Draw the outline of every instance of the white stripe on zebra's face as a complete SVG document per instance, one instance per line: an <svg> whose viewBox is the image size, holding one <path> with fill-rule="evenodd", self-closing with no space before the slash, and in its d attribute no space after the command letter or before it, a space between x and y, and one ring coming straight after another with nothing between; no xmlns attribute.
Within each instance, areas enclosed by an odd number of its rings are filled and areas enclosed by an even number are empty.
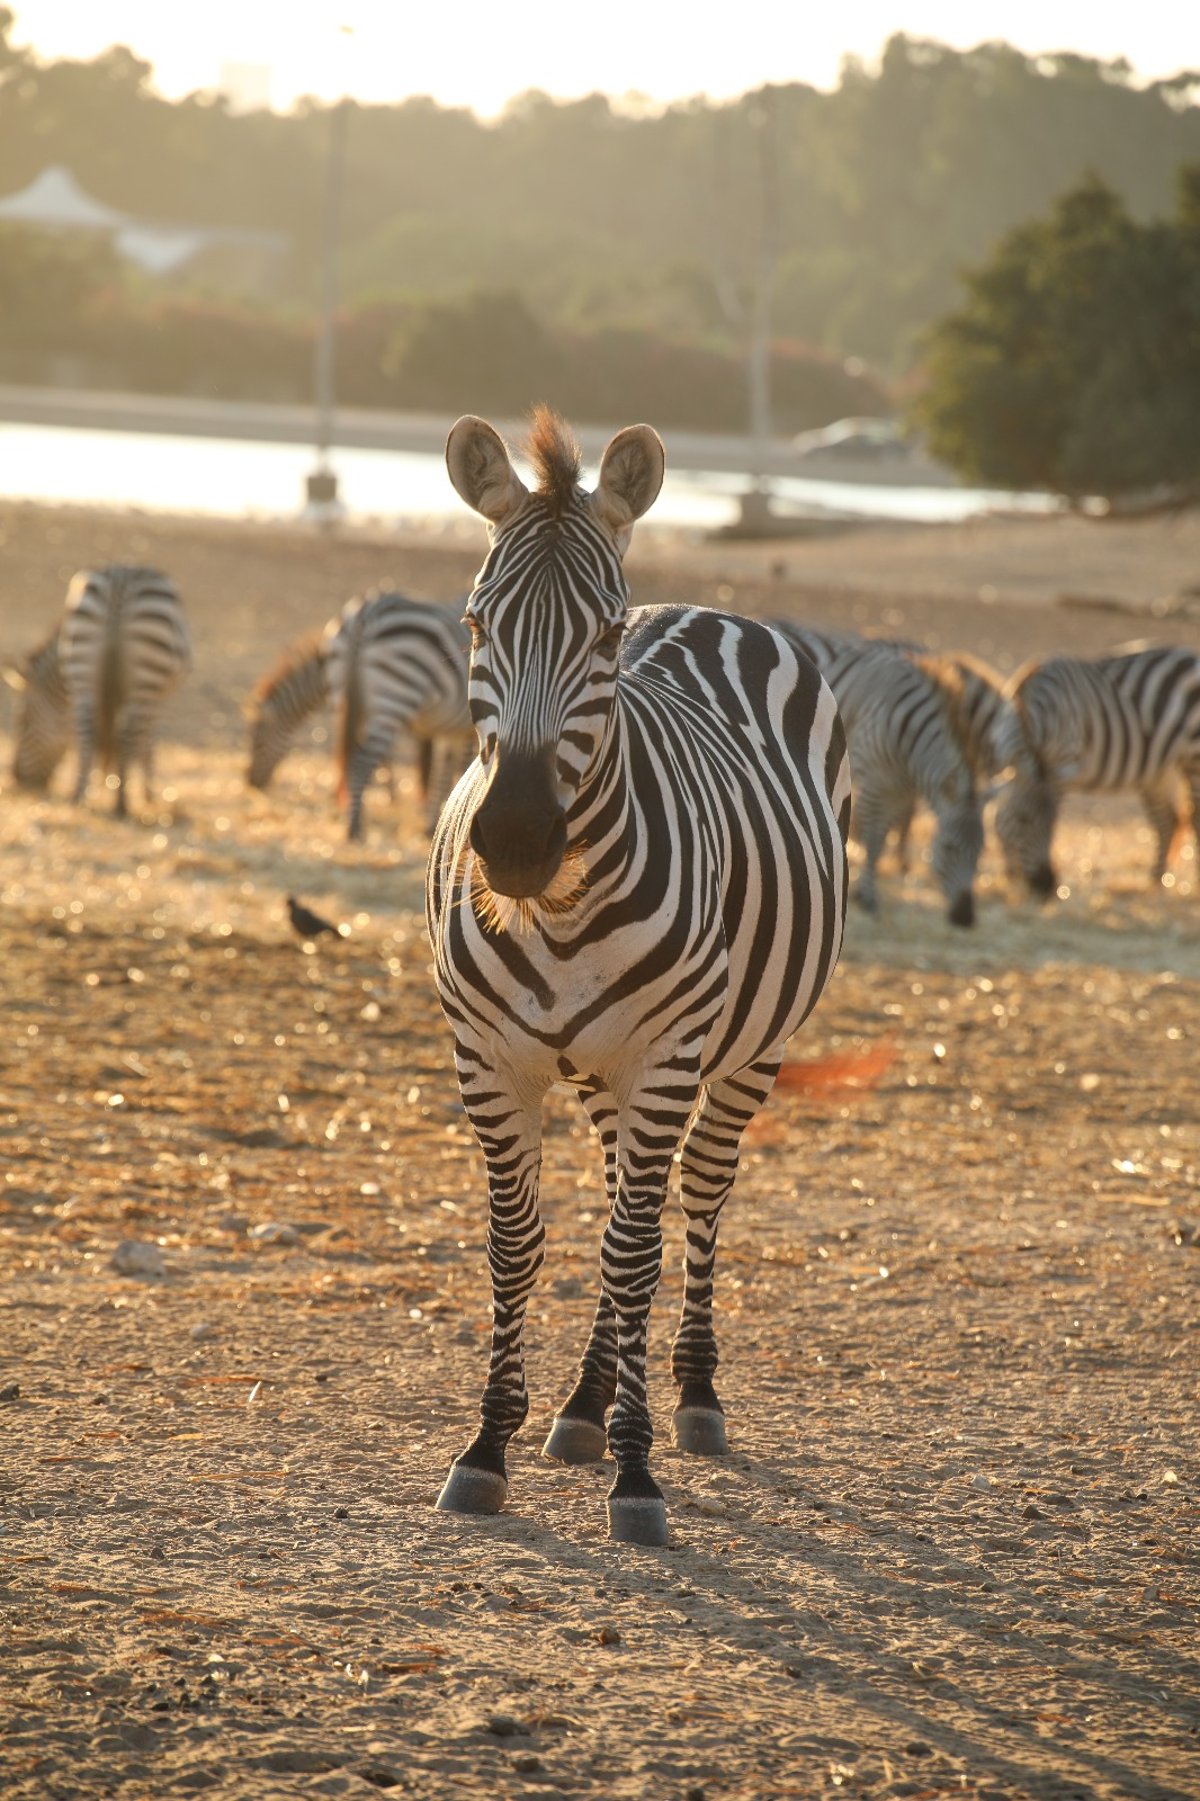
<svg viewBox="0 0 1200 1801"><path fill-rule="evenodd" d="M612 542L585 506L553 520L536 501L518 525L496 541L469 602L466 616L473 638L468 687L470 708L489 785L470 827L470 841L495 892L515 898L547 894L570 847L567 816L609 742L628 594Z"/></svg>
<svg viewBox="0 0 1200 1801"><path fill-rule="evenodd" d="M467 695L485 769L499 751L551 760L559 805L568 809L601 752L612 717L628 596L620 562L609 541L582 506L565 520L551 523L535 516L493 548L470 598L465 618L473 636Z"/></svg>

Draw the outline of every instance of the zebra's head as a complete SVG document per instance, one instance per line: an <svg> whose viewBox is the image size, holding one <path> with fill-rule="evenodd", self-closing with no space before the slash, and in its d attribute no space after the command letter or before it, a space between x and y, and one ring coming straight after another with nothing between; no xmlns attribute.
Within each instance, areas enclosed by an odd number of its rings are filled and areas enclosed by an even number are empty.
<svg viewBox="0 0 1200 1801"><path fill-rule="evenodd" d="M22 697L14 744L13 775L20 786L37 791L45 790L68 747L71 731L69 703L58 654L58 632L30 655L21 668L5 668L3 677Z"/></svg>
<svg viewBox="0 0 1200 1801"><path fill-rule="evenodd" d="M1018 764L1016 772L1000 792L995 817L995 824L1009 876L1014 880L1023 879L1033 894L1041 899L1048 899L1056 890L1058 879L1051 860L1051 843L1059 806L1059 796L1056 787L1024 757Z"/></svg>
<svg viewBox="0 0 1200 1801"><path fill-rule="evenodd" d="M597 488L589 495L579 485L580 451L561 420L545 409L536 411L528 451L538 484L530 491L518 476L498 434L480 418L464 417L451 429L446 447L447 469L458 494L487 521L491 547L468 600L465 617L472 637L468 698L488 787L470 822L469 839L494 894L516 898L552 900L569 842L568 815L598 767L611 730L629 591L621 563L635 522L651 506L661 486L665 457L659 436L647 425L630 426L613 438L603 456Z"/></svg>

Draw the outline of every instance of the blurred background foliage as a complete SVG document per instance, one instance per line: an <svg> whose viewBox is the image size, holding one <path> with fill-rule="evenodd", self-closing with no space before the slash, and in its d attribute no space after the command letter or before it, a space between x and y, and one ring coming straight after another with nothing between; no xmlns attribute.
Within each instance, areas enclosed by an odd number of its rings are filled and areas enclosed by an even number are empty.
<svg viewBox="0 0 1200 1801"><path fill-rule="evenodd" d="M1144 262L1137 296L1151 283L1182 165L1200 165L1200 75L1135 88L1126 66L1066 55L1032 58L998 42L964 53L900 35L890 41L877 71L848 62L833 93L790 84L719 104L699 98L651 115L613 106L603 95L562 103L527 92L491 124L426 98L347 108L337 364L339 400L355 406L515 412L541 397L583 421L650 416L663 426L740 430L746 427L745 357L764 239L774 262L772 400L776 429L793 432L845 414L889 412L928 378L987 385L965 322L994 289L1020 291L1022 260L1044 249L1037 226L1087 175L1111 214L1095 228ZM38 63L12 44L13 14L0 6L0 160L5 194L20 190L51 164L67 167L97 200L145 219L280 233L282 249L215 243L170 277L151 279L122 262L105 239L0 229L0 379L287 400L309 398L330 108L305 102L288 114L234 112L220 96L156 97L149 66L121 48L88 62ZM982 470L1016 469L1022 459L968 449L953 407L924 411L946 454ZM1097 366L1091 337L1092 409L1109 409L1129 384L1129 369ZM1089 459L1065 444L1039 464L1059 482L1082 479ZM958 320L939 341L928 328L952 314ZM972 269L963 313L962 271Z"/></svg>
<svg viewBox="0 0 1200 1801"><path fill-rule="evenodd" d="M1006 233L987 261L966 274L966 302L931 327L926 338L926 385L911 408L934 453L973 482L1016 489L1045 488L1075 500L1137 496L1142 505L1200 500L1200 162L1180 169L1174 217L1140 223L1101 179L1088 176L1058 201L1046 216Z"/></svg>

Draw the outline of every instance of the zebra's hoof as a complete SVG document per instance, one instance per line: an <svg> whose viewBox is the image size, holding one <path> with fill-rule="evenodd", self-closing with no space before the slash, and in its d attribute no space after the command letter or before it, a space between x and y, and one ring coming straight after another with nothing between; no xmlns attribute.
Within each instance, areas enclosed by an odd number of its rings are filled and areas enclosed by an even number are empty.
<svg viewBox="0 0 1200 1801"><path fill-rule="evenodd" d="M608 1449L605 1429L590 1420L557 1415L543 1447L543 1456L570 1465L580 1465L593 1463L602 1459Z"/></svg>
<svg viewBox="0 0 1200 1801"><path fill-rule="evenodd" d="M507 1482L505 1477L492 1471L454 1462L436 1502L436 1510L462 1514L495 1514L503 1510L507 1497Z"/></svg>
<svg viewBox="0 0 1200 1801"><path fill-rule="evenodd" d="M728 1448L724 1416L719 1410L695 1407L681 1407L674 1413L672 1421L672 1439L677 1449L694 1455L716 1457L728 1455Z"/></svg>
<svg viewBox="0 0 1200 1801"><path fill-rule="evenodd" d="M607 1503L610 1538L615 1542L646 1546L665 1546L668 1541L666 1502L659 1496L624 1496L609 1499Z"/></svg>

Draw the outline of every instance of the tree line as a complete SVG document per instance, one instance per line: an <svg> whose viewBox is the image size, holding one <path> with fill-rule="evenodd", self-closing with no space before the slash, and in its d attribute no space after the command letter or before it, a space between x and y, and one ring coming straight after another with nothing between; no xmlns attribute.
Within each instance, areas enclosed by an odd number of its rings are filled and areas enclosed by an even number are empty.
<svg viewBox="0 0 1200 1801"><path fill-rule="evenodd" d="M963 270L982 271L1000 243L1017 261L1034 240L1020 237L1087 179L1108 193L1126 223L1126 248L1169 215L1181 167L1200 164L1200 74L1136 86L1127 66L1065 54L1033 58L997 42L964 52L897 34L874 70L848 61L833 93L789 83L721 104L698 98L652 114L596 95L566 104L529 92L492 123L418 97L379 107L346 103L338 394L349 403L513 411L540 397L583 419L652 415L665 425L742 429L746 422L745 361L756 271L771 250L774 423L789 432L850 412L880 412L938 367L929 327L963 309ZM88 62L40 63L15 45L13 13L0 6L0 168L11 193L52 163L66 164L101 201L146 218L279 232L287 248L269 257L217 246L169 281L148 282L115 261L106 244L0 232L1 375L72 379L269 398L307 398L320 260L321 205L333 109L305 101L287 114L237 113L215 94L168 102L154 94L150 67L122 48ZM944 453L968 468L964 439L930 403L922 415Z"/></svg>

